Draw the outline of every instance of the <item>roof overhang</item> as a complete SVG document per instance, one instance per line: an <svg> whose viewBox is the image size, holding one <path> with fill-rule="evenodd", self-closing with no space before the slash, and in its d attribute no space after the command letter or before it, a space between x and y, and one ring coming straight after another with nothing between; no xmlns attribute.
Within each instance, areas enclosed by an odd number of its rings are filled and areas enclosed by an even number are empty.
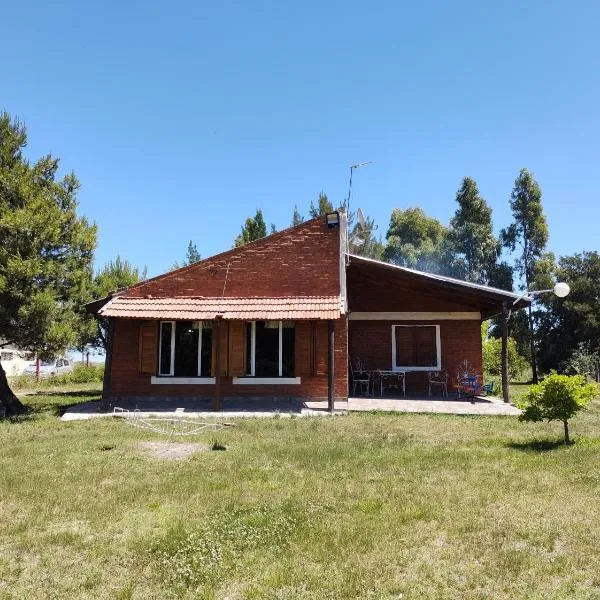
<svg viewBox="0 0 600 600"><path fill-rule="evenodd" d="M531 305L531 300L518 294L497 288L465 281L445 276L425 272L355 255L349 254L350 264L358 264L377 272L398 273L410 279L417 280L422 283L429 283L432 289L445 290L480 303L480 309L482 318L486 319L501 313L503 304L507 304L509 309L517 310Z"/></svg>
<svg viewBox="0 0 600 600"><path fill-rule="evenodd" d="M226 320L321 320L338 319L341 315L341 296L263 297L238 297L232 298L210 297L195 297L161 298L149 297L137 298L121 296L116 296L111 298L96 311L99 316L104 317L151 320L212 320L218 318Z"/></svg>

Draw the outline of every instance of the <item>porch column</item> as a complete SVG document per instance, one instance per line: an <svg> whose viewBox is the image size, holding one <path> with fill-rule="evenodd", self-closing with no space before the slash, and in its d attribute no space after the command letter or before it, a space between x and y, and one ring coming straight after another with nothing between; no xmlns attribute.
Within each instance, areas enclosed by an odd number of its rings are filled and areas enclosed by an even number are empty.
<svg viewBox="0 0 600 600"><path fill-rule="evenodd" d="M114 338L115 320L114 318L108 318L106 346L106 353L105 366L103 380L102 397L100 407L100 411L107 411L109 407L110 399L111 376L112 372L112 362Z"/></svg>
<svg viewBox="0 0 600 600"><path fill-rule="evenodd" d="M213 396L212 407L213 411L221 411L221 337L220 333L221 317L217 316L215 320L214 336L215 348L215 395Z"/></svg>
<svg viewBox="0 0 600 600"><path fill-rule="evenodd" d="M334 356L334 344L335 346L334 337L335 329L333 320L329 320L328 323L328 410L331 414L334 410L335 390L335 379Z"/></svg>
<svg viewBox="0 0 600 600"><path fill-rule="evenodd" d="M510 315L510 311L505 301L502 305L501 324L501 371L503 395L503 399L507 404L510 400L509 391L509 380L508 357L508 332Z"/></svg>

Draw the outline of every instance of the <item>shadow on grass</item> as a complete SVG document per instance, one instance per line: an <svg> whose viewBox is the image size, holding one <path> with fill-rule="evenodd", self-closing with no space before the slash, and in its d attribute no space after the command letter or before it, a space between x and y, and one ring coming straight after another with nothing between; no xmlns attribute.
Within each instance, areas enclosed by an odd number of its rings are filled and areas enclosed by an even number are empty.
<svg viewBox="0 0 600 600"><path fill-rule="evenodd" d="M12 417L13 421L20 422L30 419L38 415L48 414L59 417L63 415L66 410L76 405L83 403L101 399L101 393L96 390L54 391L46 391L40 390L22 397L21 400L26 405L28 412L25 414Z"/></svg>
<svg viewBox="0 0 600 600"><path fill-rule="evenodd" d="M540 453L552 451L563 447L567 447L572 444L567 445L564 440L533 440L526 442L511 442L507 443L507 447L525 452L533 452Z"/></svg>

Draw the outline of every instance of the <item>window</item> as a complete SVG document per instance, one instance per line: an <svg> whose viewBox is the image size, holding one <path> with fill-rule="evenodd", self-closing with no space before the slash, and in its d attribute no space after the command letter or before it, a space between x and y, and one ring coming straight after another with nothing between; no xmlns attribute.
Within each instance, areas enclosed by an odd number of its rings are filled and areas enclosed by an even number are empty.
<svg viewBox="0 0 600 600"><path fill-rule="evenodd" d="M14 354L11 352L4 352L0 353L0 360L5 361L12 361L14 357Z"/></svg>
<svg viewBox="0 0 600 600"><path fill-rule="evenodd" d="M212 323L208 322L188 321L164 321L160 325L159 360L159 375L164 376L187 377L210 377L212 357Z"/></svg>
<svg viewBox="0 0 600 600"><path fill-rule="evenodd" d="M295 324L291 321L255 321L246 324L246 372L249 377L294 377L295 363Z"/></svg>
<svg viewBox="0 0 600 600"><path fill-rule="evenodd" d="M396 325L392 327L392 366L395 371L403 369L417 371L436 370L441 368L440 330L438 325L409 326Z"/></svg>

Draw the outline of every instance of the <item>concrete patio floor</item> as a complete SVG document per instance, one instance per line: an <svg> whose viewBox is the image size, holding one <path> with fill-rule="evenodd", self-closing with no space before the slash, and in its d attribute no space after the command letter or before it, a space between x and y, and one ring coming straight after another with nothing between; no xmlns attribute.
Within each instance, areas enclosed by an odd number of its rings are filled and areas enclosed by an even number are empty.
<svg viewBox="0 0 600 600"><path fill-rule="evenodd" d="M100 412L100 402L90 402L70 407L60 418L65 421L117 416L127 416L128 411L142 417L156 416L163 417L208 418L235 418L328 416L327 403L322 401L305 401L295 400L265 401L242 399L226 400L222 411L216 412L211 410L210 402L206 400L187 400L153 401L143 400L119 401L106 412ZM388 412L453 414L458 415L520 415L520 410L511 404L506 404L498 398L486 397L465 398L413 397L403 398L352 397L345 401L336 401L334 414L338 415L350 412ZM117 411L113 412L114 406L118 407Z"/></svg>

